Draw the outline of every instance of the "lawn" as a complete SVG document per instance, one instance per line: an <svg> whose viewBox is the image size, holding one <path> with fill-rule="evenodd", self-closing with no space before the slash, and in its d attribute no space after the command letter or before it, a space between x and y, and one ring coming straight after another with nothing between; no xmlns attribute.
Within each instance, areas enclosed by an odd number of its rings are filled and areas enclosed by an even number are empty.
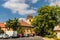
<svg viewBox="0 0 60 40"><path fill-rule="evenodd" d="M55 40L52 38L44 38L44 40Z"/></svg>

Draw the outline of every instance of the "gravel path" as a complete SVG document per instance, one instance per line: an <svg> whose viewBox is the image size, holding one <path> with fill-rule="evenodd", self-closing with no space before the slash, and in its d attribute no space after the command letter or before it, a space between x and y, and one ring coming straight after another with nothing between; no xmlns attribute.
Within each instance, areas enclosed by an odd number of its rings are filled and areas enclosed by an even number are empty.
<svg viewBox="0 0 60 40"><path fill-rule="evenodd" d="M4 39L0 39L1 40L43 40L43 38L41 37L36 36L34 37L26 37L20 38L16 38Z"/></svg>

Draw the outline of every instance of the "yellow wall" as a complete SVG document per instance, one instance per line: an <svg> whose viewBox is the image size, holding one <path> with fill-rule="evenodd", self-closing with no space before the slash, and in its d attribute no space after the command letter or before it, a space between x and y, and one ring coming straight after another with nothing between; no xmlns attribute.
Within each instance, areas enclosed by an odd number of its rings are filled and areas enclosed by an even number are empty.
<svg viewBox="0 0 60 40"><path fill-rule="evenodd" d="M31 25L31 23L33 20L33 18L29 18L28 20L27 18L27 23ZM29 32L30 33L36 34L35 33L33 30L32 31L30 27ZM29 22L29 20L30 20L30 21Z"/></svg>
<svg viewBox="0 0 60 40"><path fill-rule="evenodd" d="M31 34L32 32L31 33L31 28L27 27L23 27L22 29L25 35L26 34Z"/></svg>
<svg viewBox="0 0 60 40"><path fill-rule="evenodd" d="M5 31L3 32L8 31L8 29L9 28L1 28L1 30ZM9 30L11 30L9 31L14 30L10 28Z"/></svg>
<svg viewBox="0 0 60 40"><path fill-rule="evenodd" d="M32 20L33 19L27 19L27 23L30 24L31 24Z"/></svg>
<svg viewBox="0 0 60 40"><path fill-rule="evenodd" d="M1 28L1 31L2 29L5 33L6 29L7 28Z"/></svg>

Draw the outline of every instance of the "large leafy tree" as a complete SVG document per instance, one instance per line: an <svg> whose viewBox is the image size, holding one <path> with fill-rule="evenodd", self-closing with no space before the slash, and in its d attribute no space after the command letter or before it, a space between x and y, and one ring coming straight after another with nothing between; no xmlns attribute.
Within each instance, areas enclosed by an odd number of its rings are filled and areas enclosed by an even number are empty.
<svg viewBox="0 0 60 40"><path fill-rule="evenodd" d="M11 28L16 31L18 31L19 34L21 30L21 26L20 23L19 23L17 18L13 18L15 19L8 19L10 20L6 21L6 25L5 26L10 29Z"/></svg>
<svg viewBox="0 0 60 40"><path fill-rule="evenodd" d="M38 15L37 13L37 17L36 15L32 22L33 27L34 25L34 30L36 33L37 34L44 36L48 35L52 35L53 33L54 26L58 23L58 22L57 18L58 20L60 13L60 7L56 6L44 6L40 7L37 11Z"/></svg>

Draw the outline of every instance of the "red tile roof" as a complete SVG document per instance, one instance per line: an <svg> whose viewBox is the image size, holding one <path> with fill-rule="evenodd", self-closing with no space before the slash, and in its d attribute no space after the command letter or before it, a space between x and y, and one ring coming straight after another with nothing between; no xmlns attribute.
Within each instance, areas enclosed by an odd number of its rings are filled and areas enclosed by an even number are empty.
<svg viewBox="0 0 60 40"><path fill-rule="evenodd" d="M4 23L0 23L0 27L5 27L5 24Z"/></svg>
<svg viewBox="0 0 60 40"><path fill-rule="evenodd" d="M33 18L32 14L28 14L30 15L27 15L27 19L29 19Z"/></svg>
<svg viewBox="0 0 60 40"><path fill-rule="evenodd" d="M22 27L31 27L31 25L26 22L22 20L20 20L20 23ZM5 23L0 23L0 27L5 27Z"/></svg>
<svg viewBox="0 0 60 40"><path fill-rule="evenodd" d="M27 27L31 27L31 25L26 22L22 20L20 20L21 27L22 26Z"/></svg>

